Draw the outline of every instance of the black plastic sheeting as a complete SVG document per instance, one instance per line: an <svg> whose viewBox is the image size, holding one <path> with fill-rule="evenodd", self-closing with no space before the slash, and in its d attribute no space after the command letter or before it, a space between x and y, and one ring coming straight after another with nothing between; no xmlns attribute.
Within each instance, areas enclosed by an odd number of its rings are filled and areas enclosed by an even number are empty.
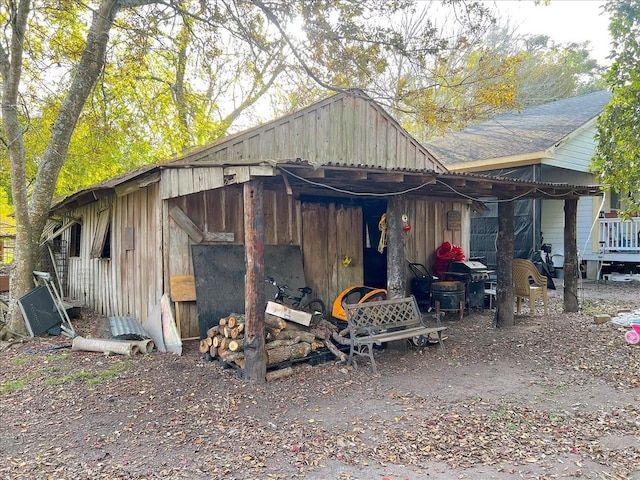
<svg viewBox="0 0 640 480"><path fill-rule="evenodd" d="M524 199L514 201L514 228L515 232L514 245L514 258L532 259L535 251L540 249L542 240L541 227L541 200ZM483 212L471 212L470 258L479 258L488 268L496 270L497 265L497 252L496 248L498 229L498 203L484 203L488 210ZM532 180L539 177L539 166L527 166L508 169L483 172L494 176L525 180Z"/></svg>

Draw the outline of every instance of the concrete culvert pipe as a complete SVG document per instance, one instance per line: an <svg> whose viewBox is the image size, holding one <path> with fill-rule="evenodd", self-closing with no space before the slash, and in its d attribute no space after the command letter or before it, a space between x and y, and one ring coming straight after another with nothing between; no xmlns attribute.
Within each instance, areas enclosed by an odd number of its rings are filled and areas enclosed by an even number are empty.
<svg viewBox="0 0 640 480"><path fill-rule="evenodd" d="M155 347L155 344L153 340L149 339L144 339L146 340L134 341L127 341L127 342L137 346L139 350L139 352L143 354L147 354L152 353Z"/></svg>
<svg viewBox="0 0 640 480"><path fill-rule="evenodd" d="M77 335L73 340L72 345L72 350L77 351L88 351L106 353L112 353L129 356L135 355L140 352L140 347L134 342L111 340L95 338L85 338Z"/></svg>

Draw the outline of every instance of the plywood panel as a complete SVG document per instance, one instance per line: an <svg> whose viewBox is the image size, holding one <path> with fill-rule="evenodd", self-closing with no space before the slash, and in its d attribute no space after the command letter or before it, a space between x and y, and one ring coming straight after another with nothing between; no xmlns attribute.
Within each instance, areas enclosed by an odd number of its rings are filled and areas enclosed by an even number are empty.
<svg viewBox="0 0 640 480"><path fill-rule="evenodd" d="M199 335L204 339L208 328L218 323L219 319L234 312L239 313L244 312L244 295L245 289L244 280L246 269L245 263L244 246L238 245L194 245L192 249L199 324ZM297 288L305 285L300 246L264 246L265 275L274 277L278 283L289 285L295 293ZM265 284L266 298L270 299L276 294L275 287Z"/></svg>

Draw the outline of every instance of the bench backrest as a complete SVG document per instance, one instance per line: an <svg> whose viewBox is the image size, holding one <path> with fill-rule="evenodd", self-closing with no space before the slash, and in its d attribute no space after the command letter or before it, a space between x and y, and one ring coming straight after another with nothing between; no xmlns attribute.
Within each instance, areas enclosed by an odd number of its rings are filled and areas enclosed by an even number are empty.
<svg viewBox="0 0 640 480"><path fill-rule="evenodd" d="M391 328L401 327L404 328L421 325L421 314L414 296L387 300L373 301L355 304L344 304L349 328L352 334L371 334Z"/></svg>

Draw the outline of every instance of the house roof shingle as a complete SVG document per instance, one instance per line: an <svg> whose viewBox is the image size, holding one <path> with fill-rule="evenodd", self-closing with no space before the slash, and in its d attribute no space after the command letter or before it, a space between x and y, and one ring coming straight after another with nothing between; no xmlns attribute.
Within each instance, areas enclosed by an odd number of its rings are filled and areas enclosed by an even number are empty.
<svg viewBox="0 0 640 480"><path fill-rule="evenodd" d="M522 155L545 151L555 145L568 135L596 118L611 98L611 93L606 90L565 99L500 115L492 119L466 128L458 132L454 132L426 143L427 148L441 160L445 165L449 165Z"/></svg>

